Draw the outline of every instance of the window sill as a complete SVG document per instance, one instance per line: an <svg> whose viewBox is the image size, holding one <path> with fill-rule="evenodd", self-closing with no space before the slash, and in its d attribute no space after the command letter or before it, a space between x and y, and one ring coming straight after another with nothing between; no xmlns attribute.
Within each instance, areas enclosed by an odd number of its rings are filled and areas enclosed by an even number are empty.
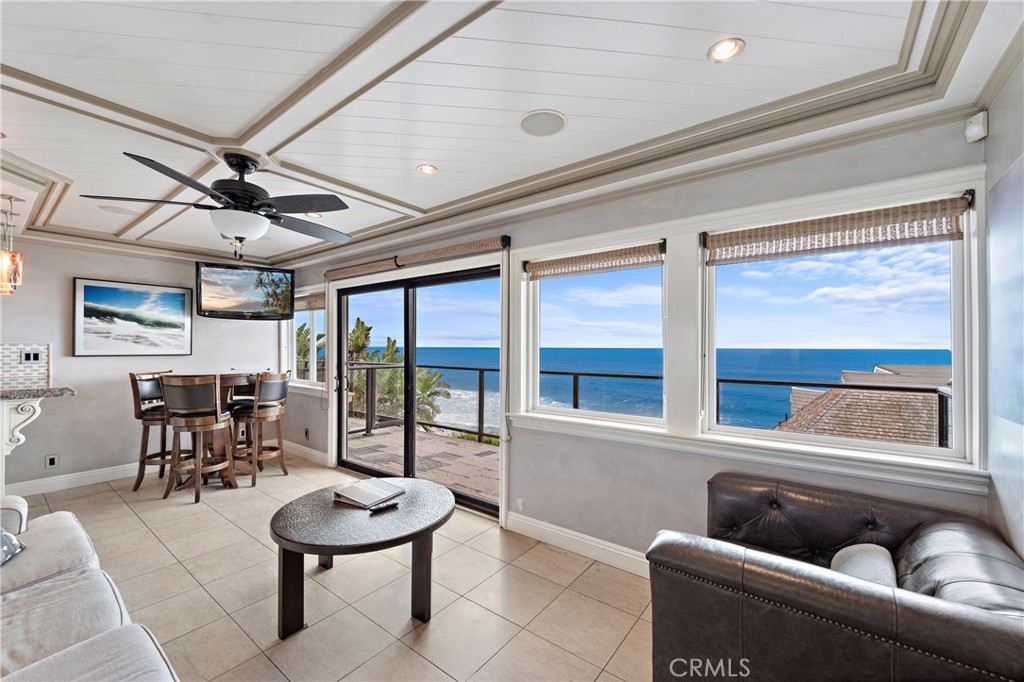
<svg viewBox="0 0 1024 682"><path fill-rule="evenodd" d="M288 391L306 395L321 395L324 391L324 384L304 383L293 380L289 383Z"/></svg>
<svg viewBox="0 0 1024 682"><path fill-rule="evenodd" d="M768 464L791 469L844 475L870 480L899 483L987 497L989 487L989 474L973 465L962 462L893 455L880 455L829 447L767 443L758 439L719 434L683 435L669 433L664 430L639 425L602 422L576 417L532 413L509 415L513 427L548 433L605 440L646 447L651 447L719 460Z"/></svg>

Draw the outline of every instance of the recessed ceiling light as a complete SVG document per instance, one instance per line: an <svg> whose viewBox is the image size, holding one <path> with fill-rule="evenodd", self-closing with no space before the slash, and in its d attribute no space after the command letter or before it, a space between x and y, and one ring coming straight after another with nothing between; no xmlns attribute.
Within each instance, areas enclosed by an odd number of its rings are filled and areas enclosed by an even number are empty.
<svg viewBox="0 0 1024 682"><path fill-rule="evenodd" d="M541 109L528 112L519 120L519 126L525 133L535 136L549 136L557 133L564 129L567 124L567 117L557 110Z"/></svg>
<svg viewBox="0 0 1024 682"><path fill-rule="evenodd" d="M439 168L434 165L430 164L422 164L417 167L417 171L423 174L431 175L437 173Z"/></svg>
<svg viewBox="0 0 1024 682"><path fill-rule="evenodd" d="M120 206L106 205L97 206L100 210L119 215L132 216L137 215L137 212Z"/></svg>
<svg viewBox="0 0 1024 682"><path fill-rule="evenodd" d="M707 54L708 59L714 62L719 63L728 61L739 55L745 47L745 43L741 38L731 37L719 41L712 45Z"/></svg>
<svg viewBox="0 0 1024 682"><path fill-rule="evenodd" d="M322 213L316 212L310 211L312 212L307 212L306 211L305 216L310 218L317 219L322 217Z"/></svg>

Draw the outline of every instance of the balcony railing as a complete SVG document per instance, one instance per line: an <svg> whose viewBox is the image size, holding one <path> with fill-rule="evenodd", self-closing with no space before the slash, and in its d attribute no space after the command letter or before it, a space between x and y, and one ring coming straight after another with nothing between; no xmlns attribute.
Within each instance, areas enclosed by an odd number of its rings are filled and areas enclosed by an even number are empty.
<svg viewBox="0 0 1024 682"><path fill-rule="evenodd" d="M419 425L450 430L475 435L478 442L483 442L486 437L496 437L498 433L485 430L485 392L486 374L500 372L495 368L431 365L418 365L416 369L426 369L448 371L468 371L477 373L477 392L476 429L469 429L461 426L436 422L416 421ZM380 363L358 363L357 367L350 364L351 371L367 371L366 409L364 415L365 423L363 427L348 430L350 434L362 432L370 436L374 427L401 423L401 418L396 416L378 415L376 411L375 375L378 370L394 368L400 366ZM580 409L580 381L581 377L596 378L658 380L663 378L659 375L621 373L541 370L540 375L563 376L572 377L572 409Z"/></svg>
<svg viewBox="0 0 1024 682"><path fill-rule="evenodd" d="M952 395L948 388L892 384L866 384L727 378L718 378L716 382L716 422L721 424L721 396L723 384L732 385L774 386L796 388L840 389L913 393L935 395L937 399L937 441L939 447L949 448ZM467 428L458 425L427 421L416 421L419 425L449 430L474 435L479 443L487 437L494 437L498 434L485 428L485 386L487 373L498 373L498 369L492 368L433 365L418 365L417 369L476 372L477 399L476 428ZM363 433L370 436L374 428L402 424L401 416L381 415L377 414L376 395L376 371L384 369L394 369L404 367L397 363L360 363L354 366L350 365L352 371L367 371L366 390L366 406L363 414L365 422L361 428L350 429L349 433ZM663 380L662 375L622 373L541 370L540 375L572 377L572 409L580 409L580 381L581 377L620 379Z"/></svg>

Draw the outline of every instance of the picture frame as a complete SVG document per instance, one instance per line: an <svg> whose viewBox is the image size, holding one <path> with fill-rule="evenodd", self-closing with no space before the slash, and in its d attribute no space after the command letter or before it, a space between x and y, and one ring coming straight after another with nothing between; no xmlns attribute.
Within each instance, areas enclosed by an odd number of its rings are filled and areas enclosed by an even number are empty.
<svg viewBox="0 0 1024 682"><path fill-rule="evenodd" d="M73 317L73 356L163 356L192 354L192 308L193 290L189 288L83 278L74 278Z"/></svg>

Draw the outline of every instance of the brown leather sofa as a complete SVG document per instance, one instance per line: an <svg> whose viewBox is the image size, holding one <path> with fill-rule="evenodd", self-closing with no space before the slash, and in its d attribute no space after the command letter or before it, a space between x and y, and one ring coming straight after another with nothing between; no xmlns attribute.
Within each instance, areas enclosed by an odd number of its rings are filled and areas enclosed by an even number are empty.
<svg viewBox="0 0 1024 682"><path fill-rule="evenodd" d="M648 552L653 605L653 669L655 681L707 679L858 681L1024 680L1024 563L991 527L970 517L938 509L842 491L735 474L717 474L708 483L708 537L661 530ZM890 587L830 570L831 559L841 548L862 543L880 544L893 555L899 587Z"/></svg>

